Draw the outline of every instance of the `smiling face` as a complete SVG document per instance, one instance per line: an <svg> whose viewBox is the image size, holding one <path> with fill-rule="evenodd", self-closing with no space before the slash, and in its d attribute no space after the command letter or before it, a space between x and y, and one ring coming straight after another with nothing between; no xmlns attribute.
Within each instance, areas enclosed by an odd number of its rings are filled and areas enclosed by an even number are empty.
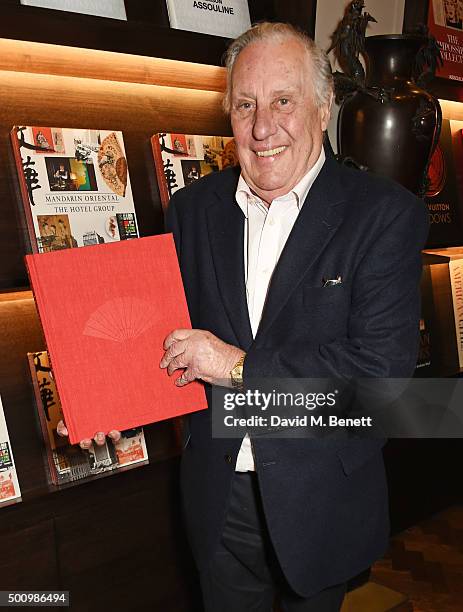
<svg viewBox="0 0 463 612"><path fill-rule="evenodd" d="M243 177L251 189L268 204L277 197L287 194L302 178L315 163L320 155L324 134L329 118L329 105L319 108L314 101L312 64L307 51L301 42L295 38L286 38L282 40L261 40L250 44L242 50L233 66L231 88L231 121Z"/></svg>

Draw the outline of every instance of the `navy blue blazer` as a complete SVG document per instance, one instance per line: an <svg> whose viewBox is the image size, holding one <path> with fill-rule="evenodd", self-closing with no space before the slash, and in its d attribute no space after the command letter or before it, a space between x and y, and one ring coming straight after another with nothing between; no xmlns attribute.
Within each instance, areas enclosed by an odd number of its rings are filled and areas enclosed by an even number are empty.
<svg viewBox="0 0 463 612"><path fill-rule="evenodd" d="M278 377L324 378L339 377L409 377L415 368L418 344L420 256L429 228L425 204L395 182L341 166L329 156L310 191L274 271L259 329L253 341L246 303L243 248L244 216L234 199L240 169L232 169L210 175L173 194L166 223L174 235L193 327L209 330L223 340L247 351L243 378ZM266 519L275 550L288 582L298 594L306 597L328 586L347 580L367 567L385 551L389 533L386 485L380 440L368 439L325 440L271 439L260 436L252 441ZM200 570L209 563L221 537L236 459L242 440L211 439L210 409L190 416L190 437L182 459L182 484L185 519L193 552ZM324 280L342 277L342 285L323 287Z"/></svg>

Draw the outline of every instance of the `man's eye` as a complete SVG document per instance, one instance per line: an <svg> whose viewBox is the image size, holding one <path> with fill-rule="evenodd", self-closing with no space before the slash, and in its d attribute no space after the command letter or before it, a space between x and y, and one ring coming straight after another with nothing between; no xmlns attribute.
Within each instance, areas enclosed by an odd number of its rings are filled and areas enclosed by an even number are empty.
<svg viewBox="0 0 463 612"><path fill-rule="evenodd" d="M241 110L247 110L251 109L252 106L250 102L243 102L238 104L238 108Z"/></svg>
<svg viewBox="0 0 463 612"><path fill-rule="evenodd" d="M288 98L284 98L284 97L279 99L279 104L283 106L288 105L290 101Z"/></svg>

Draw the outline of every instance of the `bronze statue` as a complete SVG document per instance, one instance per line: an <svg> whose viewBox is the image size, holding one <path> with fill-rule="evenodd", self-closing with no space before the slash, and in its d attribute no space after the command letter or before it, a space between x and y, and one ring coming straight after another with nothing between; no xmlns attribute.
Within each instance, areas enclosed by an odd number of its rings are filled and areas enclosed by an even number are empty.
<svg viewBox="0 0 463 612"><path fill-rule="evenodd" d="M333 41L327 53L334 49L336 57L343 71L334 73L337 101L341 101L347 94L364 87L365 83L365 72L359 57L364 50L365 34L369 22L376 22L376 19L367 12L362 12L365 5L363 0L353 0L346 9L344 17L340 22L333 35Z"/></svg>

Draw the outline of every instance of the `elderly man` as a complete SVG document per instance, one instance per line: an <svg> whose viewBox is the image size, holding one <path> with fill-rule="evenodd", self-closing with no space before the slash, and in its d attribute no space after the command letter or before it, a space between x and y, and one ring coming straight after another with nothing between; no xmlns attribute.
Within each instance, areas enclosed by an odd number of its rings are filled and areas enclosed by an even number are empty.
<svg viewBox="0 0 463 612"><path fill-rule="evenodd" d="M328 60L309 38L285 24L262 23L248 30L230 45L227 58L228 78L225 107L229 111L241 167L209 175L173 195L168 213L169 230L173 231L194 330L174 329L165 340L165 354L160 364L171 375L181 369L176 385L202 379L210 402L212 384L237 385L255 378L306 378L409 377L414 370L418 343L420 254L428 229L424 204L397 184L342 166L325 155L322 144L332 101L332 79ZM278 439L262 436L223 440L211 436L211 410L191 414L182 464L182 480L185 520L199 571L206 612L270 612L276 596L283 611L336 611L341 607L347 580L369 566L385 549L388 537L387 495L380 441L371 439ZM94 438L101 444L105 436L101 433Z"/></svg>
<svg viewBox="0 0 463 612"><path fill-rule="evenodd" d="M229 111L241 168L213 174L174 194L167 218L175 239L194 330L175 330L167 337L161 367L183 371L175 383L182 386L197 378L205 382L210 400L210 384L239 384L247 379L271 377L341 378L410 376L416 363L419 311L420 252L428 230L424 204L397 184L342 166L325 155L322 144L332 101L332 77L327 57L304 35L285 24L262 23L250 29L231 44L227 54L228 83L224 107ZM320 612L340 609L347 579L365 569L384 552L388 537L387 496L380 440L311 440L255 438L224 440L211 437L211 410L192 415L182 466L185 519L198 568L207 612L269 611L276 594L283 610Z"/></svg>

